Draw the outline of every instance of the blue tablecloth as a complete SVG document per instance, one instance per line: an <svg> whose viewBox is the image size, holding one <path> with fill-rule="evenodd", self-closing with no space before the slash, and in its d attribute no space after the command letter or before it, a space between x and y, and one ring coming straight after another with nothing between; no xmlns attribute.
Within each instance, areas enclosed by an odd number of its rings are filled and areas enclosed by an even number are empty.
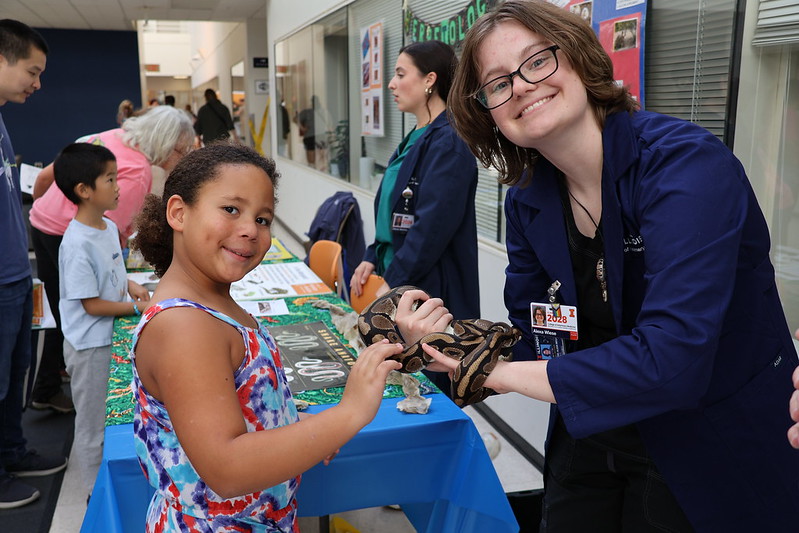
<svg viewBox="0 0 799 533"><path fill-rule="evenodd" d="M429 413L425 415L403 414L396 409L397 398L384 400L375 419L345 446L329 466L318 465L304 474L298 496L300 516L322 516L355 509L398 503L418 532L433 533L494 533L517 532L519 528L481 438L469 417L443 395L434 394ZM81 533L141 533L152 490L143 476L135 454L131 424L106 427L103 461L81 529ZM329 406L313 406L309 412L320 412Z"/></svg>

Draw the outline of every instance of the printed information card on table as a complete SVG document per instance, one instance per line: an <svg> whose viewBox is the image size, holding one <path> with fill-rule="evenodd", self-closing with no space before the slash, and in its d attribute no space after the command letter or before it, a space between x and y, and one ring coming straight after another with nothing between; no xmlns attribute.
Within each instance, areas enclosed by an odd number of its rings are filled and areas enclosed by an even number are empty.
<svg viewBox="0 0 799 533"><path fill-rule="evenodd" d="M245 301L240 302L241 307L250 314L254 316L272 316L289 315L290 312L286 303L285 300L274 300L267 300Z"/></svg>
<svg viewBox="0 0 799 533"><path fill-rule="evenodd" d="M261 264L239 281L231 285L231 296L236 300L261 300L279 297L286 297L330 293L331 291L311 269L302 262L291 262L287 263Z"/></svg>

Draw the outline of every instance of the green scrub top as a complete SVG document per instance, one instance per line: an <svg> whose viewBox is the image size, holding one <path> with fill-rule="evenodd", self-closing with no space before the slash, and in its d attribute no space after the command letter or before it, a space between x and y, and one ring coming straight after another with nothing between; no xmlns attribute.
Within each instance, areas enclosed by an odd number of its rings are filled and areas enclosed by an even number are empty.
<svg viewBox="0 0 799 533"><path fill-rule="evenodd" d="M376 219L376 252L377 258L376 273L381 276L388 268L394 256L394 251L392 243L392 232L391 227L392 211L391 197L395 187L398 174L403 161L414 142L425 132L426 126L412 130L399 145L397 157L390 163L386 170L382 181L381 192Z"/></svg>

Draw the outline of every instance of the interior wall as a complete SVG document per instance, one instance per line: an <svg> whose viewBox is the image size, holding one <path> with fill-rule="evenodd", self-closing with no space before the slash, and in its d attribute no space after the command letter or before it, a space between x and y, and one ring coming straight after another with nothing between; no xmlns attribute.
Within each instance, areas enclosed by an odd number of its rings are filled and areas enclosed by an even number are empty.
<svg viewBox="0 0 799 533"><path fill-rule="evenodd" d="M23 162L30 164L37 162L49 163L63 147L83 135L102 131L116 127L116 116L119 103L124 99L132 100L136 108L141 106L141 89L137 32L132 31L62 30L39 28L40 32L48 43L49 50L46 69L42 76L42 89L33 94L24 105L10 103L2 107L2 115L12 138L15 151L23 157Z"/></svg>
<svg viewBox="0 0 799 533"><path fill-rule="evenodd" d="M269 92L256 92L256 86L260 91L263 86L263 81L269 82L269 76L273 63L267 40L267 27L265 19L249 19L246 24L246 52L244 62L244 89L246 96L244 112L242 116L242 127L246 130L246 135L256 149L260 147L264 154L271 156L271 133L270 118L274 100L270 99ZM253 61L255 57L267 57L269 67L255 67ZM263 136L259 144L250 132L250 120L256 135L260 134L263 127Z"/></svg>
<svg viewBox="0 0 799 533"><path fill-rule="evenodd" d="M192 54L191 45L191 37L188 33L148 32L143 40L144 44L143 62L158 65L158 70L155 76L189 76L192 70L191 59Z"/></svg>
<svg viewBox="0 0 799 533"><path fill-rule="evenodd" d="M243 59L246 48L246 25L242 23L200 22L190 24L193 55L192 60L194 68L191 79L191 84L195 89L212 85L217 90L220 101L232 111L232 85L230 73L232 66ZM197 105L203 105L205 100L201 98Z"/></svg>

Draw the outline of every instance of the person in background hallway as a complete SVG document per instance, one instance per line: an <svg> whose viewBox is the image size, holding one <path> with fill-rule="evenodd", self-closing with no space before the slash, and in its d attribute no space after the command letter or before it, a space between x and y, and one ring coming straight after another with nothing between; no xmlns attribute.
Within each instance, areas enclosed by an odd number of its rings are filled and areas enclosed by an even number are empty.
<svg viewBox="0 0 799 533"><path fill-rule="evenodd" d="M187 114L191 116L193 122L196 121L196 116L192 109L191 104L186 104L184 108Z"/></svg>
<svg viewBox="0 0 799 533"><path fill-rule="evenodd" d="M63 352L67 370L71 378L71 389L76 409L72 455L81 473L87 495L91 494L102 458L108 384L114 317L140 314L150 297L147 289L128 279L116 225L103 214L115 209L119 201L116 160L112 152L104 146L88 143L74 143L64 148L53 162L56 184L65 196L78 207L77 213L65 231L59 251L59 282L60 290L59 313L63 324L64 338Z"/></svg>
<svg viewBox="0 0 799 533"><path fill-rule="evenodd" d="M134 105L132 101L126 99L119 103L117 115L116 121L120 127L124 121L134 115Z"/></svg>
<svg viewBox="0 0 799 533"><path fill-rule="evenodd" d="M164 104L170 106L174 107L175 105L175 99L174 95L168 94L164 96Z"/></svg>
<svg viewBox="0 0 799 533"><path fill-rule="evenodd" d="M198 109L197 120L194 126L196 132L203 144L208 144L214 141L223 140L233 137L234 142L240 142L235 130L232 118L229 109L218 100L216 93L213 89L207 88L204 93L206 104Z"/></svg>
<svg viewBox="0 0 799 533"><path fill-rule="evenodd" d="M48 475L63 470L68 462L65 456L46 457L27 448L22 428L25 375L31 364L31 329L33 310L31 265L28 256L28 239L22 207L19 172L10 138L0 113L0 251L0 362L0 475L0 509L16 508L34 501L40 496L40 490L18 479L22 477ZM48 46L40 34L23 23L4 18L0 23L0 107L8 103L23 104L33 93L41 88L41 75L45 69Z"/></svg>
<svg viewBox="0 0 799 533"><path fill-rule="evenodd" d="M160 103L157 98L153 98L149 101L148 106L149 108L155 107L160 105Z"/></svg>
<svg viewBox="0 0 799 533"><path fill-rule="evenodd" d="M395 66L395 74L388 86L400 111L414 115L417 124L404 139L389 160L387 169L376 195L374 208L376 228L375 242L368 247L364 258L353 274L350 284L356 294L361 295L362 286L373 272L384 277L383 293L391 287L406 285L419 287L435 298L442 298L450 312L457 319L479 318L480 314L475 199L477 180L476 159L451 127L447 112L448 97L457 59L451 47L440 41L427 41L408 45L401 50ZM432 372L429 376L444 392L449 393L449 383L445 376Z"/></svg>
<svg viewBox="0 0 799 533"><path fill-rule="evenodd" d="M590 26L574 13L541 0L508 0L476 21L468 32L450 100L456 129L484 165L493 165L508 188L505 204L507 256L505 301L512 324L524 333L513 350L514 362L499 362L483 385L499 392L516 392L553 404L547 441L542 532L756 531L795 532L799 523L799 457L784 437L791 422L786 406L797 356L782 308L769 255L769 230L743 167L730 150L711 133L687 121L639 110L634 98L613 76L613 64ZM532 334L530 305L549 305L576 306L577 341ZM535 348L554 338L552 359L544 359ZM454 365L427 346L444 370Z"/></svg>
<svg viewBox="0 0 799 533"><path fill-rule="evenodd" d="M271 243L277 173L274 163L241 144L215 143L189 154L168 177L163 197L149 196L137 221L138 233L134 243L161 278L132 338L132 351L135 447L143 470L155 491L147 513L147 530L297 532L297 491L302 473L321 461L328 462L346 442L373 419L379 407L388 373L401 365L385 359L402 351L400 344L378 343L362 351L350 372L341 403L318 414L299 419L277 347L267 329L231 299L230 286L260 264Z"/></svg>
<svg viewBox="0 0 799 533"><path fill-rule="evenodd" d="M117 159L120 199L118 207L105 215L118 227L121 248L126 251L128 238L133 232L133 218L141 208L146 194L163 186L153 178L158 170L170 171L181 158L192 149L194 136L190 119L183 111L170 106L160 106L146 110L144 114L128 118L120 128L86 136L79 140L100 144L110 149ZM53 164L41 171L34 186L33 196L35 200L30 212L32 242L37 262L37 274L43 282L58 326L46 331L40 369L33 389L31 407L38 409L51 409L68 413L73 408L72 401L61 389L61 371L64 367L63 350L63 338L58 310L59 295L58 252L64 232L77 211L77 206L69 201L53 181Z"/></svg>
<svg viewBox="0 0 799 533"><path fill-rule="evenodd" d="M328 120L327 115L317 95L311 97L311 106L298 112L297 117L298 129L299 133L303 140L303 144L306 154L306 159L309 165L319 169L325 169L326 162L325 151L327 147L326 139L326 135L328 127Z"/></svg>

